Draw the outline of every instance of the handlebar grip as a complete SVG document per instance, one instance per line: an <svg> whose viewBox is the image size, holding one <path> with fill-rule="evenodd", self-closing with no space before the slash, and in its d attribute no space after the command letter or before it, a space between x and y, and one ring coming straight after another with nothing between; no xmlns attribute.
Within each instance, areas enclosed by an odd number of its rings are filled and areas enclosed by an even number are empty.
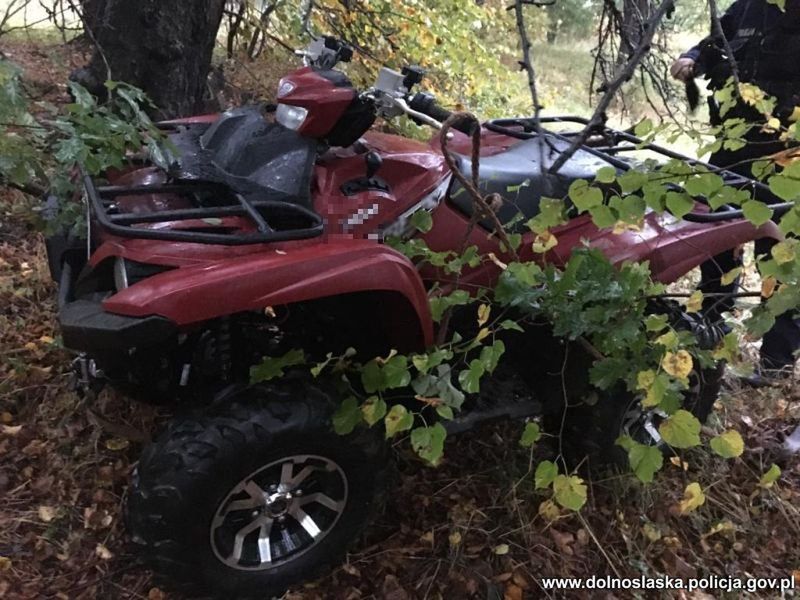
<svg viewBox="0 0 800 600"><path fill-rule="evenodd" d="M440 122L446 121L453 113L437 104L433 95L423 92L419 92L413 96L409 103L409 107L419 112L423 113ZM471 123L455 123L453 128L467 135L471 135Z"/></svg>

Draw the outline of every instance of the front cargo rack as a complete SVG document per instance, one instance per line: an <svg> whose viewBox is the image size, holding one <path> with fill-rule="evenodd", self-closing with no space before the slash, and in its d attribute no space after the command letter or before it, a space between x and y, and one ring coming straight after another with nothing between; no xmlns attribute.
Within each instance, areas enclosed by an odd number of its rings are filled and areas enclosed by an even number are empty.
<svg viewBox="0 0 800 600"><path fill-rule="evenodd" d="M625 171L632 169L632 164L618 157L620 154L641 151L649 151L668 158L680 160L692 166L702 166L720 175L726 185L741 189L748 188L752 191L754 197L768 204L773 213L773 217L780 217L795 206L794 202L783 202L772 193L768 186L761 182L733 171L719 168L699 160L688 157L664 147L647 142L627 131L616 130L599 124L590 135L590 140L580 148L602 159L614 166ZM515 118L493 119L484 125L486 129L522 140L535 138L535 119L527 117ZM743 211L725 203L715 210L707 212L693 212L683 216L682 220L704 223L716 222L744 218ZM576 124L585 127L590 124L590 120L582 117L574 116L540 117L540 124ZM546 128L545 134L566 142L571 143L581 132L557 132ZM707 198L693 195L694 199L708 206ZM672 187L679 191L680 186L673 184Z"/></svg>
<svg viewBox="0 0 800 600"><path fill-rule="evenodd" d="M83 185L91 211L102 228L119 237L223 245L243 245L307 239L321 235L323 231L323 220L319 214L297 203L271 200L250 200L231 190L227 185L211 182L192 181L136 186L97 186L89 175L82 171ZM224 205L205 206L137 213L118 211L117 197L130 196L160 194L181 194L199 198L198 194L209 192L226 201ZM244 231L238 228L202 227L189 230L142 227L141 225L199 220L207 224L213 219L218 220L227 217L245 217L253 223L256 231Z"/></svg>

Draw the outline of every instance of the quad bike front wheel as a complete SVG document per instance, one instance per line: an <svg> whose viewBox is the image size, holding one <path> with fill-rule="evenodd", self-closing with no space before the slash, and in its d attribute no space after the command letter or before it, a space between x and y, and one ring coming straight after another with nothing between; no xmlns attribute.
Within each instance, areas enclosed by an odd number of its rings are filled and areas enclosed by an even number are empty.
<svg viewBox="0 0 800 600"><path fill-rule="evenodd" d="M157 571L216 592L236 596L258 592L261 597L282 593L288 586L306 581L327 567L335 565L366 524L384 484L387 463L385 444L368 430L342 437L332 431L329 420L334 406L324 393L304 383L285 386L257 386L245 389L224 406L175 420L158 440L145 450L136 471L126 510L129 533Z"/></svg>

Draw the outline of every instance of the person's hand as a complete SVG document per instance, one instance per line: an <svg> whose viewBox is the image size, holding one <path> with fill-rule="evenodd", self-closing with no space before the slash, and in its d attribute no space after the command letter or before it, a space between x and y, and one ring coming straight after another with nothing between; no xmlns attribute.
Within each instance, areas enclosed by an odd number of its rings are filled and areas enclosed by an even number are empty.
<svg viewBox="0 0 800 600"><path fill-rule="evenodd" d="M692 58L683 57L675 60L671 66L670 71L673 78L683 82L687 82L694 77L694 70L695 62Z"/></svg>

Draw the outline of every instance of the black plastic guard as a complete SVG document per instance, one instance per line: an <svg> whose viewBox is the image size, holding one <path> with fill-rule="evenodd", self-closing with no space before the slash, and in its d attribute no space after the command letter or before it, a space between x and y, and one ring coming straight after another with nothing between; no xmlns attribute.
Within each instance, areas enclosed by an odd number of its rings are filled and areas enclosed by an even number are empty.
<svg viewBox="0 0 800 600"><path fill-rule="evenodd" d="M59 318L64 346L72 350L91 352L104 351L125 351L138 346L147 346L157 344L166 340L177 333L177 327L174 322L160 316L152 316L139 318L113 314L105 311L100 302L85 300L78 300L64 304L59 313Z"/></svg>

